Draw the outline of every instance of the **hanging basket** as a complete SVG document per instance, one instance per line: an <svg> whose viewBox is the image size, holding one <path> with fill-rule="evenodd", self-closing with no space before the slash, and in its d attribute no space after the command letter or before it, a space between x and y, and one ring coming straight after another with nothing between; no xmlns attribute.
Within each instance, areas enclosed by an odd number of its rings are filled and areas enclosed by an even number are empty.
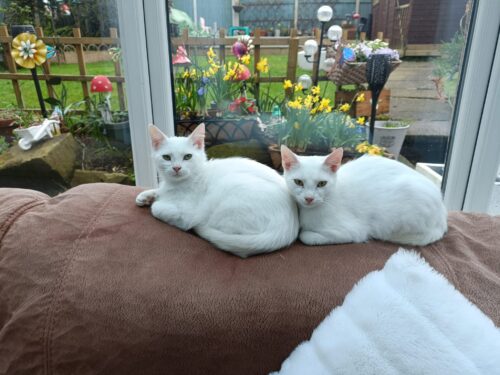
<svg viewBox="0 0 500 375"><path fill-rule="evenodd" d="M366 74L366 62L344 62L341 66L339 62L342 55L342 48L340 47L337 52L335 59L335 63L329 72L327 72L327 77L337 85L339 86L341 85L362 84L367 83ZM391 72L395 70L402 62L399 60L392 60L391 63Z"/></svg>

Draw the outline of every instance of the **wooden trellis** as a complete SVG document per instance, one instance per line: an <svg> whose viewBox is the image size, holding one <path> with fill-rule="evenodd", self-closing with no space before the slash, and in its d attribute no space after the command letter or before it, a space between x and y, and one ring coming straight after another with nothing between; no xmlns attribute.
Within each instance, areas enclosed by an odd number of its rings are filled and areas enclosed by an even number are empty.
<svg viewBox="0 0 500 375"><path fill-rule="evenodd" d="M82 91L83 97L88 97L90 93L88 86L88 82L92 80L93 76L87 74L84 50L84 46L93 44L115 46L119 46L119 40L116 27L110 29L110 37L82 37L79 28L73 28L73 37L45 37L42 28L36 28L37 37L42 39L46 44L54 46L63 45L72 45L75 49L77 56L79 71L79 75L53 74L51 71L51 64L49 60L42 65L43 74L39 74L39 79L46 81L47 90L50 97L54 97L54 90L50 82L51 79L58 78L62 81L66 81L81 82ZM16 98L17 106L24 109L25 106L19 82L21 80L31 80L33 76L29 73L21 73L17 71L16 65L10 53L11 49L12 38L9 34L7 26L3 25L0 28L0 43L2 44L4 52L4 60L9 71L8 73L0 73L0 80L11 80ZM120 109L125 111L124 77L122 76L120 62L116 61L114 64L115 68L115 76L108 76L110 81L116 83L119 101Z"/></svg>

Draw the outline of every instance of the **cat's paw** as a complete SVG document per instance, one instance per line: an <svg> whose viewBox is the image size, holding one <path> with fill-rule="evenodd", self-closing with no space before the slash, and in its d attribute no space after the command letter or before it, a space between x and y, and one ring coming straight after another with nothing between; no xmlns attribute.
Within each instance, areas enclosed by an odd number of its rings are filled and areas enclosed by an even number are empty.
<svg viewBox="0 0 500 375"><path fill-rule="evenodd" d="M144 206L148 206L150 205L156 200L157 196L155 191L151 190L147 190L140 193L136 198L136 205L141 207Z"/></svg>
<svg viewBox="0 0 500 375"><path fill-rule="evenodd" d="M318 233L310 231L302 231L299 236L299 237L301 241L302 242L307 245L319 245L331 243L331 241L330 241L322 235Z"/></svg>

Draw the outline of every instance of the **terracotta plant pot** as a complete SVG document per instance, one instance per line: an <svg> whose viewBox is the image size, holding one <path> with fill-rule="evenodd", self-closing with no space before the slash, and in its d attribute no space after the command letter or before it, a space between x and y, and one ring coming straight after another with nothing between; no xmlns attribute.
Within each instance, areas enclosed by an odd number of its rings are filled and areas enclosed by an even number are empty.
<svg viewBox="0 0 500 375"><path fill-rule="evenodd" d="M19 127L18 126L17 124L16 124L14 119L0 119L0 136L8 137L12 137L13 135L13 130Z"/></svg>

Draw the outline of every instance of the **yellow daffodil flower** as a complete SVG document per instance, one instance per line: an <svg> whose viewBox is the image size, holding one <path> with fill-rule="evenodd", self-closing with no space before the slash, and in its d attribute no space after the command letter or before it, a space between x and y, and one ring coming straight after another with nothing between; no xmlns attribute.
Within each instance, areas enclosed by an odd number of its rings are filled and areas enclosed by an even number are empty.
<svg viewBox="0 0 500 375"><path fill-rule="evenodd" d="M13 39L12 44L11 56L19 66L29 69L32 69L39 65L43 64L46 60L47 48L42 40L38 40L34 34L26 33L21 33Z"/></svg>
<svg viewBox="0 0 500 375"><path fill-rule="evenodd" d="M347 112L350 110L350 105L346 103L342 105L339 108L340 111Z"/></svg>
<svg viewBox="0 0 500 375"><path fill-rule="evenodd" d="M311 89L311 93L314 95L319 95L320 93L320 87L318 86L312 86Z"/></svg>
<svg viewBox="0 0 500 375"><path fill-rule="evenodd" d="M289 101L287 105L291 108L296 109L302 109L302 104L297 100L293 101Z"/></svg>
<svg viewBox="0 0 500 375"><path fill-rule="evenodd" d="M364 102L365 100L365 94L363 93L359 93L361 94L358 94L356 98L356 102Z"/></svg>
<svg viewBox="0 0 500 375"><path fill-rule="evenodd" d="M294 86L293 85L291 81L292 80L285 80L283 83L283 87L285 90L290 88Z"/></svg>
<svg viewBox="0 0 500 375"><path fill-rule="evenodd" d="M207 56L209 59L213 59L216 55L215 52L214 52L212 47L210 47L207 52Z"/></svg>
<svg viewBox="0 0 500 375"><path fill-rule="evenodd" d="M243 64L248 65L250 62L250 55L248 54L243 55L240 59L240 60Z"/></svg>
<svg viewBox="0 0 500 375"><path fill-rule="evenodd" d="M182 78L185 79L189 78L190 76L189 70L188 72L187 70L182 74Z"/></svg>
<svg viewBox="0 0 500 375"><path fill-rule="evenodd" d="M360 125L364 125L366 120L365 117L360 117L357 119L357 123Z"/></svg>
<svg viewBox="0 0 500 375"><path fill-rule="evenodd" d="M259 72L266 73L269 71L268 59L267 58L263 58L257 63L256 68Z"/></svg>
<svg viewBox="0 0 500 375"><path fill-rule="evenodd" d="M303 87L301 83L297 83L295 86L295 92L302 91L303 89Z"/></svg>

